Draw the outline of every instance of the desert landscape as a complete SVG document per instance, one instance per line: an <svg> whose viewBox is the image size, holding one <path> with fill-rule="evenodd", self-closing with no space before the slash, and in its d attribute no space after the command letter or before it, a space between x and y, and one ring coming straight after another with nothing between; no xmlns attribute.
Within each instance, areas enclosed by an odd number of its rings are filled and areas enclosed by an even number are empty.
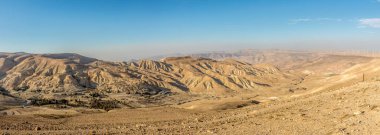
<svg viewBox="0 0 380 135"><path fill-rule="evenodd" d="M112 62L99 60L75 54L39 54L17 53L1 53L0 58L1 84L0 109L0 128L2 134L360 134L364 133L373 134L380 133L378 126L380 109L379 93L380 58L347 54L338 54L310 52L268 50L263 51L255 50L236 52L233 56L226 53L212 54L193 54L188 56L168 57L157 60L142 60L131 62Z"/></svg>
<svg viewBox="0 0 380 135"><path fill-rule="evenodd" d="M0 135L212 135L380 135L380 0L123 0L0 0Z"/></svg>

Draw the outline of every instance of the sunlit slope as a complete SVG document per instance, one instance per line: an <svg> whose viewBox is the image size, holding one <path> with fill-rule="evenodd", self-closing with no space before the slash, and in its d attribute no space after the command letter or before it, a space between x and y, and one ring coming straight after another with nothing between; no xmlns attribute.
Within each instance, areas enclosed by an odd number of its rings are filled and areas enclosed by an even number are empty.
<svg viewBox="0 0 380 135"><path fill-rule="evenodd" d="M108 62L94 59L74 54L54 54L40 55L20 53L21 54L2 54L0 58L0 67L1 75L0 86L10 92L24 92L45 93L47 94L65 92L72 92L93 89L115 93L123 92L132 93L146 93L154 94L165 91L184 93L197 93L220 94L232 92L236 93L243 90L253 90L273 86L276 82L285 81L288 76L284 74L278 69L269 65L254 65L233 60L218 61L210 59L186 57L168 58L161 61L143 60L128 63L126 62Z"/></svg>

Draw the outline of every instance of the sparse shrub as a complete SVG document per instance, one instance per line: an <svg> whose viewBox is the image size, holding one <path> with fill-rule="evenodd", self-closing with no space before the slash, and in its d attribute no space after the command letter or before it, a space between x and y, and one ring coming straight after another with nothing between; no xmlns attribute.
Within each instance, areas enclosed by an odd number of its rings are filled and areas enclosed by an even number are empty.
<svg viewBox="0 0 380 135"><path fill-rule="evenodd" d="M29 86L23 86L21 87L16 87L15 90L18 91L25 91L29 89Z"/></svg>
<svg viewBox="0 0 380 135"><path fill-rule="evenodd" d="M70 106L78 106L76 107L81 106L86 106L86 102L82 101L79 99L75 99L74 102L74 104L70 104Z"/></svg>
<svg viewBox="0 0 380 135"><path fill-rule="evenodd" d="M260 104L261 102L256 100L252 100L251 103L252 104Z"/></svg>
<svg viewBox="0 0 380 135"><path fill-rule="evenodd" d="M90 108L101 109L108 111L113 109L118 108L118 101L115 100L109 101L98 99L92 99L89 104Z"/></svg>
<svg viewBox="0 0 380 135"><path fill-rule="evenodd" d="M103 96L101 93L97 92L91 92L89 95L94 98L101 97Z"/></svg>
<svg viewBox="0 0 380 135"><path fill-rule="evenodd" d="M0 94L4 94L5 95L9 93L6 91L7 90L2 87L0 87Z"/></svg>
<svg viewBox="0 0 380 135"><path fill-rule="evenodd" d="M6 91L5 88L4 88L0 86L0 92L2 92Z"/></svg>
<svg viewBox="0 0 380 135"><path fill-rule="evenodd" d="M34 105L39 106L52 104L55 105L66 105L68 104L68 100L64 99L59 100L55 99L30 99L31 101L31 105Z"/></svg>
<svg viewBox="0 0 380 135"><path fill-rule="evenodd" d="M151 96L159 94L168 95L171 93L168 89L164 88L154 85L149 84L145 82L140 82L142 83L139 83L131 85L127 88L129 90L125 92L128 94L136 94L144 96Z"/></svg>
<svg viewBox="0 0 380 135"><path fill-rule="evenodd" d="M31 92L35 92L39 93L43 91L40 89L34 89L36 90L31 90Z"/></svg>

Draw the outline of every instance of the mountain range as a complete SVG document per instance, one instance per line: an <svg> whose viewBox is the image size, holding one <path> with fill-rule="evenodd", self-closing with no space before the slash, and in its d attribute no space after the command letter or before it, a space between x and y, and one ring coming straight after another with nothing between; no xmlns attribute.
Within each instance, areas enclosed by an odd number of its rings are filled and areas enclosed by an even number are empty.
<svg viewBox="0 0 380 135"><path fill-rule="evenodd" d="M168 57L160 61L146 60L141 60L133 62L110 62L87 57L76 54L64 53L66 54L39 54L17 53L0 53L0 85L5 93L14 96L26 99L38 96L54 98L61 97L79 92L96 91L110 93L120 93L149 95L175 93L184 94L210 94L217 95L229 93L236 93L258 89L262 88L271 87L279 81L284 80L289 76L273 66L266 64L254 65L244 62L237 61L232 59L227 59L219 61L207 58L181 57Z"/></svg>

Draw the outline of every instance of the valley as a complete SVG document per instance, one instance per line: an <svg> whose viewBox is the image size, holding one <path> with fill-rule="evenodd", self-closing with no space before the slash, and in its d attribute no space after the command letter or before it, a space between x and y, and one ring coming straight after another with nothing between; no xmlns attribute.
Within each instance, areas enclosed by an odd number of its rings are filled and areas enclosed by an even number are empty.
<svg viewBox="0 0 380 135"><path fill-rule="evenodd" d="M334 54L324 54L305 52L270 52L264 51L255 53L223 54L196 54L188 56L169 57L158 60L142 60L134 62L109 62L86 57L75 54L46 54L2 53L0 57L1 85L0 106L0 133L8 134L357 134L364 133L375 134L380 133L378 129L380 105L379 96L380 59L374 57Z"/></svg>

